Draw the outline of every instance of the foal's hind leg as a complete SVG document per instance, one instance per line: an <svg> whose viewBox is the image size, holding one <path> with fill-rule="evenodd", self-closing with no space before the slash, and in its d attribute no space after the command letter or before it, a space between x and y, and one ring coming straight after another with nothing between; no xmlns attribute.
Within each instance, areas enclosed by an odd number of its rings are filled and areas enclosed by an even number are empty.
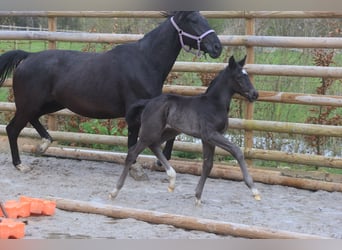
<svg viewBox="0 0 342 250"><path fill-rule="evenodd" d="M170 160L171 159L171 155L175 139L176 138L172 138L172 139L167 140L165 146L163 150L163 153L167 160ZM158 159L157 164L158 166L162 166L162 164Z"/></svg>
<svg viewBox="0 0 342 250"><path fill-rule="evenodd" d="M206 142L202 141L203 155L203 163L201 176L196 188L195 194L196 200L196 204L197 206L201 205L201 196L203 191L204 185L208 176L210 173L213 166L213 163L215 148L216 147Z"/></svg>
<svg viewBox="0 0 342 250"><path fill-rule="evenodd" d="M255 199L260 200L261 198L259 192L255 186L255 185L252 178L249 174L247 166L243 153L240 148L225 138L224 136L217 132L213 132L209 137L209 141L219 147L231 153L234 158L238 161L240 168L242 172L244 181L246 184L251 190Z"/></svg>
<svg viewBox="0 0 342 250"><path fill-rule="evenodd" d="M144 171L141 165L141 164L134 162L130 168L129 169L129 173L132 178L138 181L148 180L148 176L147 175ZM139 135L140 124L136 124L136 125L128 127L128 149L135 145L137 143L138 133Z"/></svg>
<svg viewBox="0 0 342 250"><path fill-rule="evenodd" d="M147 146L139 141L135 144L135 145L129 148L128 152L126 157L125 164L124 168L118 181L115 188L112 192L111 191L109 197L113 199L116 197L123 186L126 178L128 174L129 170L132 165L136 160L138 156Z"/></svg>
<svg viewBox="0 0 342 250"><path fill-rule="evenodd" d="M154 146L150 146L150 148L164 167L168 176L169 176L169 183L168 190L169 192L173 192L175 187L176 176L176 172L175 171L169 163L163 153L161 149L160 150L160 145L152 145Z"/></svg>
<svg viewBox="0 0 342 250"><path fill-rule="evenodd" d="M30 122L32 125L37 131L38 132L42 139L42 143L36 147L36 154L43 154L47 149L49 147L53 140L52 138L47 131L40 122L39 119L32 119L34 120L30 120Z"/></svg>

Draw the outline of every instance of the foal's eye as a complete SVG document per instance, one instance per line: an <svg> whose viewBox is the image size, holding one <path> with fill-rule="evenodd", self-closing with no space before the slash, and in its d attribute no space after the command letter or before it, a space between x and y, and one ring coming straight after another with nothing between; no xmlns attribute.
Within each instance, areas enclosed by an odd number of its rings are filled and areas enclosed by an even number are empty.
<svg viewBox="0 0 342 250"><path fill-rule="evenodd" d="M241 82L243 80L244 76L245 75L240 74L238 75L237 75L235 79L239 82Z"/></svg>

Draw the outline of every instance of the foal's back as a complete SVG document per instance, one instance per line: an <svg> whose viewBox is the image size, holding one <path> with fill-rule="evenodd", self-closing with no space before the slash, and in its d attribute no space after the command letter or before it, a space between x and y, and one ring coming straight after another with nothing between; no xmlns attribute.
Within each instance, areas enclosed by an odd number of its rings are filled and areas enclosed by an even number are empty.
<svg viewBox="0 0 342 250"><path fill-rule="evenodd" d="M225 129L227 121L227 110L223 109L212 100L205 95L205 94L197 96L184 96L168 94L164 94L150 100L144 109L141 118L141 133L154 133L156 138L162 134L166 129L170 130L171 129L175 131L199 138L201 138L204 128L205 130L209 127L213 130L221 132Z"/></svg>

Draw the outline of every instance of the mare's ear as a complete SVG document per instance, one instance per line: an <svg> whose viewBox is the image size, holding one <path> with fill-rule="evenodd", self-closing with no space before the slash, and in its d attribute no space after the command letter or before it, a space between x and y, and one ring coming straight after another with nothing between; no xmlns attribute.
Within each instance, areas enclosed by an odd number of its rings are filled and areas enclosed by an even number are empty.
<svg viewBox="0 0 342 250"><path fill-rule="evenodd" d="M242 67L245 65L247 55L245 55L245 56L242 60L237 63Z"/></svg>
<svg viewBox="0 0 342 250"><path fill-rule="evenodd" d="M229 61L228 68L233 70L234 69L235 69L237 65L235 60L234 56L231 56L229 59Z"/></svg>

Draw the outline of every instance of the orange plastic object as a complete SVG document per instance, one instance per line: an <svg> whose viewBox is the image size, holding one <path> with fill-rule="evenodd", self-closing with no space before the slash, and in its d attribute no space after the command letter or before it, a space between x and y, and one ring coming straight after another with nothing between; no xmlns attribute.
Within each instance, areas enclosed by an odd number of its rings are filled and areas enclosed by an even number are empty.
<svg viewBox="0 0 342 250"><path fill-rule="evenodd" d="M15 221L11 219L3 218L1 218L0 227L0 239L19 239L24 237L25 233L25 225L23 222Z"/></svg>
<svg viewBox="0 0 342 250"><path fill-rule="evenodd" d="M4 207L7 213L9 219L10 218L26 217L30 216L30 203L26 202L21 202L13 200L10 200L5 202ZM4 216L2 213L1 209L0 212L0 216Z"/></svg>
<svg viewBox="0 0 342 250"><path fill-rule="evenodd" d="M31 214L40 215L53 215L55 212L56 204L57 203L53 201L36 198L27 197L25 196L21 196L20 198L20 202L26 202L30 203L30 212Z"/></svg>

